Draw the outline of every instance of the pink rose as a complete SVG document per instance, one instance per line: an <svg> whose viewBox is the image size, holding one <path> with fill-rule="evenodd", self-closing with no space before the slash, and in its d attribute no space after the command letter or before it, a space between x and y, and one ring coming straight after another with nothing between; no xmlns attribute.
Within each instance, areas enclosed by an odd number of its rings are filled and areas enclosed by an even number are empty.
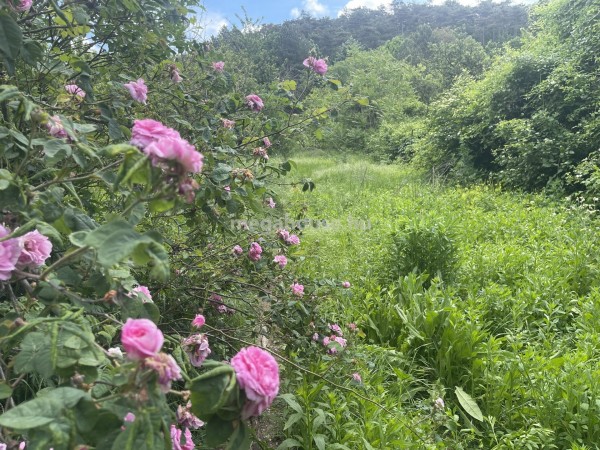
<svg viewBox="0 0 600 450"><path fill-rule="evenodd" d="M326 61L323 59L317 59L311 56L307 58L303 61L303 65L308 68L309 68L318 74L323 75L327 72L328 68Z"/></svg>
<svg viewBox="0 0 600 450"><path fill-rule="evenodd" d="M350 282L346 281L345 281L343 282L342 283L342 287L347 289L348 288L352 287L351 286Z"/></svg>
<svg viewBox="0 0 600 450"><path fill-rule="evenodd" d="M17 238L19 239L22 250L18 260L17 265L19 268L30 267L38 267L44 264L46 260L50 255L52 250L52 244L50 240L36 230L35 230Z"/></svg>
<svg viewBox="0 0 600 450"><path fill-rule="evenodd" d="M150 143L142 150L152 161L154 165L158 165L162 161L168 160L177 162L187 172L197 173L201 171L203 166L203 155L196 151L195 147L182 138L170 138L166 137Z"/></svg>
<svg viewBox="0 0 600 450"><path fill-rule="evenodd" d="M231 129L235 127L235 121L222 118L221 121L224 128Z"/></svg>
<svg viewBox="0 0 600 450"><path fill-rule="evenodd" d="M343 333L340 326L336 324L328 324L329 327L331 331L335 332L338 336L342 336L343 334Z"/></svg>
<svg viewBox="0 0 600 450"><path fill-rule="evenodd" d="M121 341L129 359L138 360L156 355L162 347L164 340L163 334L151 320L145 319L133 319L129 318L123 327L121 335Z"/></svg>
<svg viewBox="0 0 600 450"><path fill-rule="evenodd" d="M217 62L213 62L212 65L213 69L217 72L221 73L223 72L225 63L223 61L219 61Z"/></svg>
<svg viewBox="0 0 600 450"><path fill-rule="evenodd" d="M149 290L146 286L141 285L136 287L130 292L129 296L130 296L135 293L137 295L141 298L143 303L147 303L152 302L152 296Z"/></svg>
<svg viewBox="0 0 600 450"><path fill-rule="evenodd" d="M357 372L356 372L352 374L352 377L354 381L359 383L362 382L362 379L359 373Z"/></svg>
<svg viewBox="0 0 600 450"><path fill-rule="evenodd" d="M129 422L131 423L135 421L136 417L132 412L128 412L124 418L124 422Z"/></svg>
<svg viewBox="0 0 600 450"><path fill-rule="evenodd" d="M200 187L197 181L192 178L187 178L179 184L178 189L178 193L185 198L186 203L190 204L194 202L196 192Z"/></svg>
<svg viewBox="0 0 600 450"><path fill-rule="evenodd" d="M46 125L46 126L50 135L56 138L66 138L67 134L60 118L58 115L52 115Z"/></svg>
<svg viewBox="0 0 600 450"><path fill-rule="evenodd" d="M267 205L271 208L275 208L276 206L276 204L270 196L267 200Z"/></svg>
<svg viewBox="0 0 600 450"><path fill-rule="evenodd" d="M284 229L278 229L276 233L278 237L284 241L286 241L288 240L290 235L288 231Z"/></svg>
<svg viewBox="0 0 600 450"><path fill-rule="evenodd" d="M292 294L296 296L301 297L304 295L304 286L300 284L296 283L294 283L294 284L290 286L292 290Z"/></svg>
<svg viewBox="0 0 600 450"><path fill-rule="evenodd" d="M172 356L162 352L160 352L144 360L144 367L152 370L156 372L158 377L158 382L162 391L166 393L170 390L172 381L182 379L181 370Z"/></svg>
<svg viewBox="0 0 600 450"><path fill-rule="evenodd" d="M15 268L22 251L22 245L19 239L14 238L0 242L0 280L5 281L11 279L12 272ZM9 230L0 225L0 238L4 237L10 234Z"/></svg>
<svg viewBox="0 0 600 450"><path fill-rule="evenodd" d="M203 363L211 353L207 336L204 334L196 334L187 338L182 341L182 347L184 351L190 359L190 363L195 367L201 367Z"/></svg>
<svg viewBox="0 0 600 450"><path fill-rule="evenodd" d="M33 1L34 0L20 0L19 4L15 7L16 10L20 12L27 12L31 8Z"/></svg>
<svg viewBox="0 0 600 450"><path fill-rule="evenodd" d="M249 94L251 95L246 96L246 103L250 108L252 111L257 112L261 111L264 107L264 104L262 100L258 95L254 94Z"/></svg>
<svg viewBox="0 0 600 450"><path fill-rule="evenodd" d="M238 256L242 254L243 252L243 248L241 246L237 245L233 247L232 252L235 256Z"/></svg>
<svg viewBox="0 0 600 450"><path fill-rule="evenodd" d="M85 98L86 94L80 87L74 84L69 84L71 85L65 85L64 87L67 92L73 95L75 95L81 98Z"/></svg>
<svg viewBox="0 0 600 450"><path fill-rule="evenodd" d="M315 332L312 337L312 340L316 342L317 341L319 340L319 334Z"/></svg>
<svg viewBox="0 0 600 450"><path fill-rule="evenodd" d="M261 259L262 250L261 246L257 243L253 242L248 253L248 255L249 259L253 261L257 261Z"/></svg>
<svg viewBox="0 0 600 450"><path fill-rule="evenodd" d="M140 78L136 81L132 81L123 85L126 89L127 88L131 96L134 100L146 105L148 89L143 79Z"/></svg>
<svg viewBox="0 0 600 450"><path fill-rule="evenodd" d="M170 430L171 439L172 443L172 450L193 450L195 447L190 430L187 428L185 428L184 437L185 435L185 444L181 445L181 437L182 431L172 424Z"/></svg>
<svg viewBox="0 0 600 450"><path fill-rule="evenodd" d="M274 258L273 262L278 263L280 267L280 268L284 268L287 264L287 258L284 256L286 255L276 255Z"/></svg>
<svg viewBox="0 0 600 450"><path fill-rule="evenodd" d="M224 190L227 192L230 192L231 191L231 187L229 186L224 186L223 189Z"/></svg>
<svg viewBox="0 0 600 450"><path fill-rule="evenodd" d="M242 419L260 415L263 411L269 407L278 393L279 389L279 369L277 363L271 354L257 347L251 346L243 349L231 359L231 364L235 371L240 388L244 390L246 395L246 401L243 407L242 414Z"/></svg>
<svg viewBox="0 0 600 450"><path fill-rule="evenodd" d="M292 234L286 239L286 243L289 245L298 245L300 244L300 240L298 236L293 234Z"/></svg>
<svg viewBox="0 0 600 450"><path fill-rule="evenodd" d="M150 119L140 119L134 121L130 143L135 146L142 149L151 143L163 138L167 138L180 139L181 137L177 131L164 125L160 122Z"/></svg>
<svg viewBox="0 0 600 450"><path fill-rule="evenodd" d="M197 314L199 315L196 315L192 322L192 326L196 328L201 328L205 323L205 318L203 315Z"/></svg>
<svg viewBox="0 0 600 450"><path fill-rule="evenodd" d="M272 146L272 144L269 139L268 137L264 137L263 140L264 147L268 149L268 148Z"/></svg>

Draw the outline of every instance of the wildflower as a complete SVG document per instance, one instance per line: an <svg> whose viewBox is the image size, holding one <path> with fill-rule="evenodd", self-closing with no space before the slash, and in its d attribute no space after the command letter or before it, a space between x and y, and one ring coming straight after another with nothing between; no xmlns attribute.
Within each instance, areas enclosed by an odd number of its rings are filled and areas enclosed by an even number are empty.
<svg viewBox="0 0 600 450"><path fill-rule="evenodd" d="M267 200L267 204L270 208L274 208L276 207L276 203L274 202L272 197L269 197Z"/></svg>
<svg viewBox="0 0 600 450"><path fill-rule="evenodd" d="M206 358L210 355L211 351L208 340L205 334L196 334L187 338L182 341L182 347L184 351L190 359L191 364L195 367L201 367Z"/></svg>
<svg viewBox="0 0 600 450"><path fill-rule="evenodd" d="M361 375L357 372L356 372L352 374L352 376L353 380L359 383L363 382L362 381Z"/></svg>
<svg viewBox="0 0 600 450"><path fill-rule="evenodd" d="M145 319L133 319L129 318L123 327L121 335L121 341L129 359L136 360L154 356L158 353L162 346L164 341L163 334L151 320Z"/></svg>
<svg viewBox="0 0 600 450"><path fill-rule="evenodd" d="M201 328L205 323L205 318L203 315L199 314L195 316L195 317L192 321L192 326L197 328Z"/></svg>
<svg viewBox="0 0 600 450"><path fill-rule="evenodd" d="M350 282L346 281L342 282L342 287L346 289L350 288L351 286Z"/></svg>
<svg viewBox="0 0 600 450"><path fill-rule="evenodd" d="M266 149L262 147L258 147L253 150L253 156L262 158L266 160L270 159L269 158Z"/></svg>
<svg viewBox="0 0 600 450"><path fill-rule="evenodd" d="M245 392L247 398L242 410L242 419L260 415L263 411L269 407L278 393L279 389L279 369L277 363L271 354L257 347L251 346L243 349L232 358L231 364L235 371L239 385Z"/></svg>
<svg viewBox="0 0 600 450"><path fill-rule="evenodd" d="M226 192L230 192L231 191L231 187L227 185L228 186L224 186L223 188Z"/></svg>
<svg viewBox="0 0 600 450"><path fill-rule="evenodd" d="M354 332L355 331L357 330L357 325L354 323L350 323L347 325L350 330Z"/></svg>
<svg viewBox="0 0 600 450"><path fill-rule="evenodd" d="M36 230L34 230L18 238L21 248L21 252L16 265L21 268L26 267L38 267L44 264L47 259L50 255L52 250L52 244L50 240Z"/></svg>
<svg viewBox="0 0 600 450"><path fill-rule="evenodd" d="M286 241L289 239L289 235L290 235L288 231L284 229L278 229L276 233L278 237L284 241Z"/></svg>
<svg viewBox="0 0 600 450"><path fill-rule="evenodd" d="M439 397L434 401L434 407L437 409L442 410L445 408L445 404L443 399Z"/></svg>
<svg viewBox="0 0 600 450"><path fill-rule="evenodd" d="M176 414L178 422L182 427L197 429L203 426L204 422L194 415L191 411L192 404L189 400L185 407L179 404L178 406Z"/></svg>
<svg viewBox="0 0 600 450"><path fill-rule="evenodd" d="M319 340L319 335L318 333L314 333L312 337L312 340L316 342Z"/></svg>
<svg viewBox="0 0 600 450"><path fill-rule="evenodd" d="M0 280L4 281L10 279L12 272L15 268L20 256L22 249L22 245L19 239L15 238L0 242ZM0 225L0 238L4 237L10 234L9 230Z"/></svg>
<svg viewBox="0 0 600 450"><path fill-rule="evenodd" d="M330 342L330 338L326 336L325 336L322 341L323 346L328 346Z"/></svg>
<svg viewBox="0 0 600 450"><path fill-rule="evenodd" d="M284 256L286 255L276 255L274 258L273 262L278 263L280 267L280 268L284 268L287 264L287 258Z"/></svg>
<svg viewBox="0 0 600 450"><path fill-rule="evenodd" d="M143 79L140 78L136 81L132 81L123 85L126 89L127 88L131 96L134 100L146 105L148 89Z"/></svg>
<svg viewBox="0 0 600 450"><path fill-rule="evenodd" d="M144 367L152 370L156 372L158 377L158 382L163 392L167 392L170 390L172 381L182 379L181 370L172 356L162 352L160 352L144 360Z"/></svg>
<svg viewBox="0 0 600 450"><path fill-rule="evenodd" d="M86 94L80 87L74 84L64 85L65 90L69 93L73 95L75 95L81 98L85 98Z"/></svg>
<svg viewBox="0 0 600 450"><path fill-rule="evenodd" d="M238 256L242 254L243 252L243 248L240 246L239 245L235 245L232 250L232 253L236 256Z"/></svg>
<svg viewBox="0 0 600 450"><path fill-rule="evenodd" d="M171 439L172 443L172 450L193 450L195 446L194 442L193 442L191 433L189 429L185 428L184 434L185 442L182 446L181 441L181 437L182 431L172 424L170 430Z"/></svg>
<svg viewBox="0 0 600 450"><path fill-rule="evenodd" d="M224 67L225 63L222 61L212 62L213 71L214 70L219 73L221 73L224 71Z"/></svg>
<svg viewBox="0 0 600 450"><path fill-rule="evenodd" d="M292 290L292 294L296 296L301 297L304 295L304 286L300 284L296 283L294 283L294 284L290 286Z"/></svg>
<svg viewBox="0 0 600 450"><path fill-rule="evenodd" d="M136 417L132 412L128 412L124 418L124 422L128 422L130 423L135 421Z"/></svg>
<svg viewBox="0 0 600 450"><path fill-rule="evenodd" d="M259 112L260 111L264 108L264 104L262 100L258 95L255 94L251 94L245 97L246 101L246 103L251 110L255 112Z"/></svg>
<svg viewBox="0 0 600 450"><path fill-rule="evenodd" d="M268 137L264 137L263 140L264 147L268 149L272 144L269 139Z"/></svg>
<svg viewBox="0 0 600 450"><path fill-rule="evenodd" d="M257 261L261 259L262 249L260 245L256 242L252 242L248 254L249 259L253 261Z"/></svg>

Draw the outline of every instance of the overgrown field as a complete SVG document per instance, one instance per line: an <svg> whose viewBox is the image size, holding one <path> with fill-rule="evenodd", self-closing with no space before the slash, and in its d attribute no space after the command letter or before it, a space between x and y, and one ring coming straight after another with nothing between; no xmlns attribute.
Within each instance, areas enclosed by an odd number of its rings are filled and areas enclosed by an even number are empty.
<svg viewBox="0 0 600 450"><path fill-rule="evenodd" d="M413 173L398 166L373 165L361 159L337 160L324 157L295 157L298 175L312 178L317 187L313 192L293 191L281 194L289 197L288 215L312 220L303 230L300 269L301 277L316 279L324 286L350 281L352 287L336 291L320 305L319 317L342 325L349 346L339 353L327 354L318 337L312 355L297 355L306 368L361 395L334 386L315 374L294 372L285 378L300 377L291 394L283 395L289 407L285 443L279 448L328 449L464 448L507 449L595 448L600 439L600 409L599 318L600 313L598 224L588 212L560 205L542 196L507 193L486 185L465 188L426 184Z"/></svg>

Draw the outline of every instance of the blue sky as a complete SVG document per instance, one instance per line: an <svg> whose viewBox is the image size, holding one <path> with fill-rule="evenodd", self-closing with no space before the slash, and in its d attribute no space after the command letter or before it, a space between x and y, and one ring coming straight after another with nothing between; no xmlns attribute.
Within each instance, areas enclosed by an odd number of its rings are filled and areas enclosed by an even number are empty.
<svg viewBox="0 0 600 450"><path fill-rule="evenodd" d="M295 18L303 10L316 17L328 16L336 18L344 7L354 8L359 7L369 7L374 8L390 4L392 0L204 0L206 12L201 15L200 20L204 27L207 35L213 34L224 25L233 23L239 25L236 14L243 16L242 5L246 10L251 19L260 19L261 23L278 23Z"/></svg>

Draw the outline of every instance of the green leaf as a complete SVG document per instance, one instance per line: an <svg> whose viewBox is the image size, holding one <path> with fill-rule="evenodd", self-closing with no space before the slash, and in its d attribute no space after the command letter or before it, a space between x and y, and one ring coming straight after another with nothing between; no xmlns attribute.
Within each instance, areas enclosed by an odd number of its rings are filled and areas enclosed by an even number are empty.
<svg viewBox="0 0 600 450"><path fill-rule="evenodd" d="M483 415L479 407L472 397L466 393L463 389L457 386L455 389L455 393L460 404L463 408L467 414L479 421L483 421Z"/></svg>
<svg viewBox="0 0 600 450"><path fill-rule="evenodd" d="M21 404L14 408L9 410L0 416L0 426L18 430L27 430L47 425L63 416L65 410L73 408L82 398L87 396L86 392L70 387L61 387L59 388L40 392L37 398Z"/></svg>
<svg viewBox="0 0 600 450"><path fill-rule="evenodd" d="M23 45L21 49L21 56L26 63L31 66L36 66L38 62L42 59L43 53L43 49L41 45L37 41L29 39L23 40Z"/></svg>
<svg viewBox="0 0 600 450"><path fill-rule="evenodd" d="M368 106L370 103L368 98L366 97L355 98L356 103L357 103L362 106Z"/></svg>
<svg viewBox="0 0 600 450"><path fill-rule="evenodd" d="M234 426L232 421L224 420L215 415L206 425L206 444L211 448L220 446L230 438L234 432Z"/></svg>
<svg viewBox="0 0 600 450"><path fill-rule="evenodd" d="M227 365L222 365L193 379L190 386L192 407L192 412L198 417L203 420L209 421L219 409L228 402L234 389L237 389L235 372L231 366Z"/></svg>
<svg viewBox="0 0 600 450"><path fill-rule="evenodd" d="M13 389L4 381L0 381L0 400L8 398L12 396Z"/></svg>
<svg viewBox="0 0 600 450"><path fill-rule="evenodd" d="M295 439L291 438L288 438L279 445L276 450L285 450L296 447L301 448L303 448L303 446L300 442Z"/></svg>
<svg viewBox="0 0 600 450"><path fill-rule="evenodd" d="M250 432L248 428L242 421L238 422L239 426L235 430L231 439L225 448L225 450L246 450L250 448L251 442L250 436Z"/></svg>
<svg viewBox="0 0 600 450"><path fill-rule="evenodd" d="M6 68L10 75L14 75L14 63L18 55L22 42L22 33L20 28L13 18L5 12L1 12L0 15L0 53L3 56Z"/></svg>
<svg viewBox="0 0 600 450"><path fill-rule="evenodd" d="M219 182L224 181L229 179L232 169L230 166L223 164L219 163L212 172L211 175L211 179L218 183Z"/></svg>
<svg viewBox="0 0 600 450"><path fill-rule="evenodd" d="M296 81L292 80L286 80L281 83L281 87L283 90L290 91L295 91L297 87L297 85Z"/></svg>

